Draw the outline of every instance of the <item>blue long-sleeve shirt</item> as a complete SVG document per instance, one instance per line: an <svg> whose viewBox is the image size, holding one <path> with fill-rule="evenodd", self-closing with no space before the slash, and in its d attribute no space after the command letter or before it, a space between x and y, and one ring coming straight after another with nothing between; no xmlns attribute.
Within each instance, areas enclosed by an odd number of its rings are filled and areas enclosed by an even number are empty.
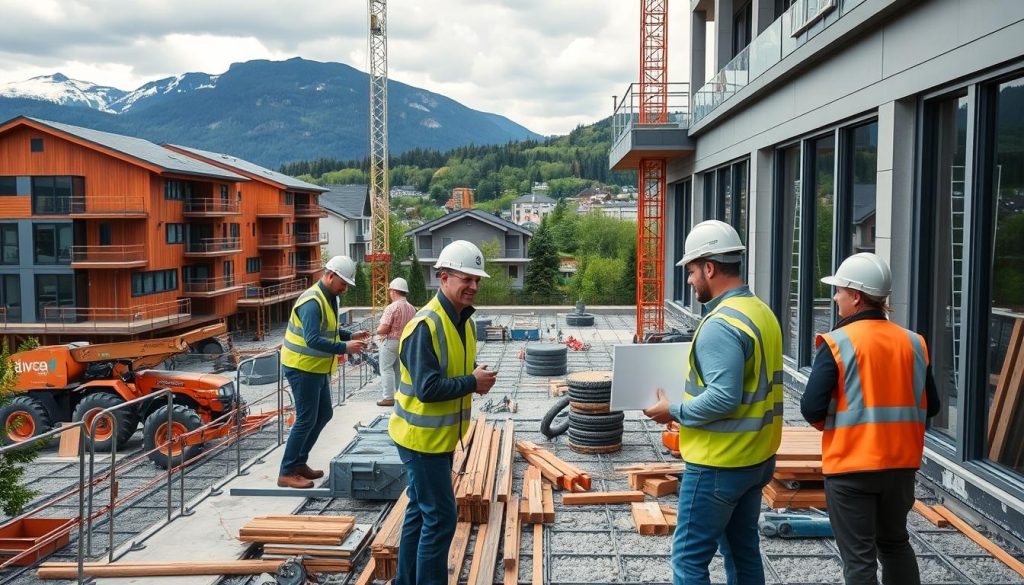
<svg viewBox="0 0 1024 585"><path fill-rule="evenodd" d="M459 398L476 391L476 381L473 375L446 377L441 370L439 361L433 350L429 327L424 323L419 323L408 337L402 341L400 353L401 363L408 369L416 398L423 402L439 402ZM449 300L439 291L437 296L447 315L455 325L465 346L465 324L475 310L470 306L458 314ZM467 360L474 364L475 356L466 356Z"/></svg>
<svg viewBox="0 0 1024 585"><path fill-rule="evenodd" d="M305 302L298 308L297 313L302 324L304 341L308 347L323 352L338 355L346 353L346 345L344 341L351 340L351 333L339 327L338 333L342 343L321 335L322 313L318 302ZM317 283L327 300L329 307L333 307L337 315L338 297L329 293L321 281Z"/></svg>
<svg viewBox="0 0 1024 585"><path fill-rule="evenodd" d="M705 391L698 396L682 403L671 405L670 411L681 426L696 427L727 417L741 405L743 390L743 376L746 362L754 350L753 341L746 335L721 319L713 319L701 325L699 335L694 341L692 349L695 353L700 375L706 386ZM726 292L706 304L708 312L712 311L725 299L743 296L753 296L747 286L742 286Z"/></svg>

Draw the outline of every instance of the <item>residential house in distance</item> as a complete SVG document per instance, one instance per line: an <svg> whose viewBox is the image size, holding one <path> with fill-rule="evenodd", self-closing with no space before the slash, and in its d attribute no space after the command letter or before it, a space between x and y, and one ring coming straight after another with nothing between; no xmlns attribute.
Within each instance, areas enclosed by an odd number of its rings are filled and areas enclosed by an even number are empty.
<svg viewBox="0 0 1024 585"><path fill-rule="evenodd" d="M451 196L445 205L449 212L457 211L463 209L471 209L475 201L475 190L470 188L453 188Z"/></svg>
<svg viewBox="0 0 1024 585"><path fill-rule="evenodd" d="M324 229L331 236L327 246L327 256L346 255L358 262L363 262L370 251L371 239L371 213L369 189L367 185L328 185L329 191L321 195L320 200L327 213L327 218L323 221Z"/></svg>
<svg viewBox="0 0 1024 585"><path fill-rule="evenodd" d="M511 208L511 217L513 222L519 225L523 225L530 222L538 226L544 217L552 212L557 202L553 199L545 195L531 193L520 197L512 201Z"/></svg>
<svg viewBox="0 0 1024 585"><path fill-rule="evenodd" d="M404 185L391 187L389 194L390 198L403 197L409 197L422 198L429 197L429 194L418 190L415 186L409 185Z"/></svg>
<svg viewBox="0 0 1024 585"><path fill-rule="evenodd" d="M498 241L500 249L498 256L489 261L499 265L511 280L511 288L522 289L528 262L527 251L532 232L504 219L478 209L462 209L421 225L407 232L406 236L414 239L415 251L424 274L424 280L428 288L436 289L441 285L432 267L444 246L456 240L467 240L481 247L485 242Z"/></svg>
<svg viewBox="0 0 1024 585"><path fill-rule="evenodd" d="M688 102L669 103L670 124L620 124L613 131L610 167L635 171L641 157L666 159L664 306L683 320L696 321L702 315L677 261L691 226L710 218L733 224L747 245L746 280L755 294L770 303L783 328L784 384L800 394L815 354L815 334L831 329L838 318L830 289L818 281L856 251L874 251L892 266L891 321L924 335L941 406L939 415L928 420L924 458L918 479L949 508L1008 537L1024 540L1024 403L1019 373L1024 370L1024 307L1021 235L1024 217L1024 2L932 0L691 0L680 24L691 26ZM631 120L631 98L623 99L612 119Z"/></svg>
<svg viewBox="0 0 1024 585"><path fill-rule="evenodd" d="M591 205L587 212L599 213L606 216L621 220L625 220L636 221L638 217L638 202L634 200L621 201L617 200L611 200L600 203Z"/></svg>

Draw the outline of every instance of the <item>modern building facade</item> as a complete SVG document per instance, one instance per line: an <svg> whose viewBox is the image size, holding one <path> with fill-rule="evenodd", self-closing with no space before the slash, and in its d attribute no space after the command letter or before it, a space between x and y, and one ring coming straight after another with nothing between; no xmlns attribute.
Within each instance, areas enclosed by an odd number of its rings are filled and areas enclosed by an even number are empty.
<svg viewBox="0 0 1024 585"><path fill-rule="evenodd" d="M3 251L0 272L0 335L16 340L33 335L45 343L163 335L173 330L226 320L239 327L239 313L252 298L259 308L280 302L322 269L319 263L299 275L300 248L309 248L310 257L319 259L318 207L315 201L320 187L280 182L284 177L237 159L181 148L165 148L144 140L20 116L0 125L0 239Z"/></svg>
<svg viewBox="0 0 1024 585"><path fill-rule="evenodd" d="M1024 352L1020 348L1024 309L1024 3L1008 0L691 0L690 113L661 126L640 126L627 106L620 105L610 163L613 168L635 168L640 157L667 158L666 307L694 321L701 311L690 297L682 269L675 266L690 226L713 217L733 224L748 244L747 280L757 294L772 304L783 326L787 385L800 392L813 359L815 334L832 328L836 316L829 289L818 282L851 253L871 250L888 260L894 272L893 321L925 334L943 412L930 422L922 479L940 490L949 506L1019 540L1024 536Z"/></svg>
<svg viewBox="0 0 1024 585"><path fill-rule="evenodd" d="M511 217L513 222L521 226L530 223L540 225L544 217L552 212L557 202L553 199L545 195L535 194L531 193L517 198L512 201L511 208Z"/></svg>
<svg viewBox="0 0 1024 585"><path fill-rule="evenodd" d="M324 228L331 236L331 240L327 245L328 256L346 255L361 263L370 252L371 236L371 213L369 189L367 185L328 185L329 191L322 194L320 200L328 215L323 221Z"/></svg>
<svg viewBox="0 0 1024 585"><path fill-rule="evenodd" d="M499 265L511 282L511 289L522 289L529 260L527 256L528 246L532 233L527 229L494 215L475 209L462 209L421 225L407 232L406 236L414 239L415 252L424 275L424 281L428 289L440 288L440 281L432 267L436 262L441 250L454 240L467 240L482 248L486 243L497 242L499 248L496 256L488 261Z"/></svg>

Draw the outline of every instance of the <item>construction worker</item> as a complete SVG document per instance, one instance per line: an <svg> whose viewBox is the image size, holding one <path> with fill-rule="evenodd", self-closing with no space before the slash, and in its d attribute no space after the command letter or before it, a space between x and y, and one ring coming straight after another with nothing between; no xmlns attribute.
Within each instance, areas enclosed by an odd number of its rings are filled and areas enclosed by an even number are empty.
<svg viewBox="0 0 1024 585"><path fill-rule="evenodd" d="M308 456L320 433L333 415L329 378L337 371L337 355L361 353L369 334L365 330L350 334L338 326L338 295L354 285L355 263L348 256L335 256L326 263L322 278L297 298L289 319L281 349L281 362L294 399L295 422L290 432L280 467L278 486L303 489L313 487L313 480L323 477L324 471L310 468L307 463Z"/></svg>
<svg viewBox="0 0 1024 585"><path fill-rule="evenodd" d="M398 346L400 337L406 326L416 313L416 309L407 301L408 289L408 282L403 278L399 277L392 280L389 286L389 295L392 301L384 310L378 325L377 332L382 338L379 348L379 362L382 397L376 404L379 406L390 407L394 405L394 395L400 374L398 360ZM415 266L411 268L419 271L419 266Z"/></svg>
<svg viewBox="0 0 1024 585"><path fill-rule="evenodd" d="M845 259L834 275L820 280L835 287L834 297L840 319L833 331L816 336L818 350L801 402L801 412L807 421L822 431L822 469L825 476L826 501L847 584L877 584L877 564L881 559L883 584L915 585L920 583L919 570L906 527L907 516L914 502L915 475L922 458L926 418L939 414L939 399L930 370L928 349L922 337L889 321L887 299L893 286L889 266L876 254L860 253Z"/></svg>
<svg viewBox="0 0 1024 585"><path fill-rule="evenodd" d="M758 523L762 489L771 479L775 465L775 454L780 444L783 416L781 329L774 314L766 304L752 294L740 275L745 248L736 231L724 222L712 220L695 225L685 241L685 256L676 264L685 268L697 299L708 311L697 328L689 356L689 370L681 403L670 403L662 389L658 389L658 403L643 412L663 425L674 420L679 424L679 447L686 466L680 485L677 523L672 548L673 584L710 584L709 567L717 548L722 551L728 584L762 585L765 581L759 546Z"/></svg>
<svg viewBox="0 0 1024 585"><path fill-rule="evenodd" d="M474 325L470 317L474 311L473 303L481 278L487 278L482 252L472 243L460 239L444 247L433 268L440 271L440 288L437 295L422 308L406 326L399 343L400 381L389 423L389 434L396 444L406 472L408 504L399 547L397 574L394 583L398 585L443 585L448 582L447 559L457 520L456 502L452 484L453 452L469 428L473 393L486 394L494 384L496 372L475 364L476 345Z"/></svg>

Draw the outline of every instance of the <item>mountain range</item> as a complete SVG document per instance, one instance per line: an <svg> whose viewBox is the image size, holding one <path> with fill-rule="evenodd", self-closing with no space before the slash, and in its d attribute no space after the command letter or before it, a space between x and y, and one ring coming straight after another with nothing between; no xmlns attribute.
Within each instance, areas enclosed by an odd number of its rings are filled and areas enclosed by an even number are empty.
<svg viewBox="0 0 1024 585"><path fill-rule="evenodd" d="M368 75L342 63L327 63L295 58L284 61L257 60L233 64L224 74L190 73L149 82L132 91L71 79L59 73L0 86L0 121L24 115L142 138L161 144L172 143L226 153L275 169L284 163L322 158L357 159L368 155ZM487 145L543 137L501 115L474 110L442 95L391 80L388 85L389 150L393 155L415 148L445 150L469 144Z"/></svg>

